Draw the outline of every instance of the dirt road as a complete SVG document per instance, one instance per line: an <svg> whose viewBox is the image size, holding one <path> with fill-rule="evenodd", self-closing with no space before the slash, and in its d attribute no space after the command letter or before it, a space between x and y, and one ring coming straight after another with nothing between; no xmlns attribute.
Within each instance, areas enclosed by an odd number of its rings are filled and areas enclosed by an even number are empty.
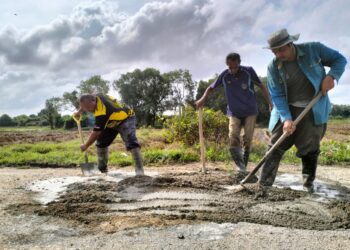
<svg viewBox="0 0 350 250"><path fill-rule="evenodd" d="M146 172L148 176L135 178L129 169L111 171L108 176L82 177L78 169L22 169L6 168L0 169L0 246L5 249L189 249L347 249L350 243L350 198L349 194L350 180L350 168L332 167L319 167L316 194L311 196L300 190L299 169L295 166L283 166L276 182L279 188L275 187L267 198L254 199L255 184L247 185L252 192L234 192L238 176L225 170L227 166L209 164L209 174L205 175L198 173L199 163L185 166L168 166L160 168L148 168Z"/></svg>

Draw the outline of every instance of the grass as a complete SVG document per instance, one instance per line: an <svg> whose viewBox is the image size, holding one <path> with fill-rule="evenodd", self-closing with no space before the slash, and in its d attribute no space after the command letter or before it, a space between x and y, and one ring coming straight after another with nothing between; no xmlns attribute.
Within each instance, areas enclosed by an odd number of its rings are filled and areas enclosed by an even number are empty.
<svg viewBox="0 0 350 250"><path fill-rule="evenodd" d="M53 143L43 142L32 144L14 144L1 147L0 156L0 165L34 165L43 164L63 166L67 165L78 164L79 160L83 158L81 153L77 149L79 144L77 140L61 143Z"/></svg>
<svg viewBox="0 0 350 250"><path fill-rule="evenodd" d="M0 127L0 132L25 132L29 131L30 132L45 131L49 131L51 130L50 127L42 126L28 126L26 127ZM61 130L63 129L59 129L57 130Z"/></svg>
<svg viewBox="0 0 350 250"><path fill-rule="evenodd" d="M350 118L340 119L335 118L331 118L328 122L328 124L334 124L339 125L350 124Z"/></svg>
<svg viewBox="0 0 350 250"><path fill-rule="evenodd" d="M37 165L60 166L68 166L77 165L83 162L84 158L79 148L80 143L77 139L63 142L46 142L15 144L7 145L0 147L0 166L20 166ZM159 165L181 163L198 162L200 159L200 149L198 144L191 147L175 142L170 144L166 141L165 129L138 129L137 134L139 139L142 143L142 153L145 164ZM346 141L340 141L329 137L321 142L321 153L319 159L319 163L323 165L339 165L350 166L350 144ZM133 161L130 152L126 152L119 136L115 143L111 146L110 151L109 164L122 167L132 165ZM213 162L217 161L232 162L231 157L228 150L228 146L207 142L206 145L206 159ZM256 163L260 161L266 152L267 148L267 144L260 141L254 140L252 151L250 157L250 161ZM284 154L283 163L294 164L300 164L301 160L296 157L296 149L294 146ZM90 147L89 152L89 161L96 162L96 151L94 147Z"/></svg>
<svg viewBox="0 0 350 250"><path fill-rule="evenodd" d="M321 149L320 147L321 152L318 160L319 164L324 165L337 165L350 166L350 144L336 141L334 140L325 140L321 142ZM267 149L267 146L257 141L254 145L250 159L250 160L254 162L258 162L264 155ZM301 164L301 159L296 156L297 149L294 145L291 149L286 152L283 157L282 162L289 164Z"/></svg>
<svg viewBox="0 0 350 250"><path fill-rule="evenodd" d="M72 140L70 141L56 143L50 142L43 142L32 144L27 143L21 144L14 144L1 147L0 156L0 165L7 166L41 165L58 166L65 166L78 165L84 161L84 157L79 148L80 143L79 140ZM199 161L199 156L196 151L179 145L178 147L161 149L147 147L142 150L143 157L145 164L156 164L154 165L177 163L183 163ZM122 167L132 165L133 163L130 152L122 151L110 150L109 164ZM96 153L94 147L90 147L88 151L89 159L90 162L96 162L97 160Z"/></svg>

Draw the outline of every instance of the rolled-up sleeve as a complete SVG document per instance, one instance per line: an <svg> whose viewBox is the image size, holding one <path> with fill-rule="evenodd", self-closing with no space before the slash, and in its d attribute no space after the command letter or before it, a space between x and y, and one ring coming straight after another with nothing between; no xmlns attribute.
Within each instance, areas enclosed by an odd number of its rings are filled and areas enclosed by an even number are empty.
<svg viewBox="0 0 350 250"><path fill-rule="evenodd" d="M321 43L317 43L317 45L322 64L331 68L327 74L332 76L332 77L338 81L343 73L344 72L347 61L345 57L337 51L333 49L328 47Z"/></svg>

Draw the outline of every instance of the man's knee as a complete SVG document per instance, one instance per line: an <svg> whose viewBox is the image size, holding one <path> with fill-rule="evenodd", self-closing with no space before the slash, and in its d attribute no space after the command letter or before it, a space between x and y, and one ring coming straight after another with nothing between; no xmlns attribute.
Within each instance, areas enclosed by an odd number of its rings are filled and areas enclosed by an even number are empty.
<svg viewBox="0 0 350 250"><path fill-rule="evenodd" d="M141 147L139 142L136 136L136 130L132 128L127 130L122 133L121 134L125 144L125 146L128 151L133 149L135 148L139 148Z"/></svg>

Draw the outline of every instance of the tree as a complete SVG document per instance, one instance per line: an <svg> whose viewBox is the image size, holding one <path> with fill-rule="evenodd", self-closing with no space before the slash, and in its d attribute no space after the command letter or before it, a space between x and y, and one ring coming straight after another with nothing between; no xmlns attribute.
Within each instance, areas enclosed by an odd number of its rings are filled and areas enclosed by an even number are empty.
<svg viewBox="0 0 350 250"><path fill-rule="evenodd" d="M183 109L186 104L191 105L193 108L195 104L194 95L196 84L192 79L192 77L189 71L180 69L181 70L177 70L169 72L164 74L164 77L170 82L172 90L172 93L171 102L174 109L178 108L178 109L180 116Z"/></svg>
<svg viewBox="0 0 350 250"><path fill-rule="evenodd" d="M70 110L72 107L74 111L75 110L79 109L79 96L78 91L75 90L71 92L64 92L62 99L62 105L64 109L69 110Z"/></svg>
<svg viewBox="0 0 350 250"><path fill-rule="evenodd" d="M161 75L159 71L153 68L148 68L142 71L138 69L135 70L122 75L119 79L113 82L113 86L120 94L123 102L129 105L135 110L139 124L146 125L150 125L154 126L157 114L161 115L164 111L168 109L170 105L168 98L171 93L171 86L169 80L165 77Z"/></svg>
<svg viewBox="0 0 350 250"><path fill-rule="evenodd" d="M85 81L81 81L80 85L78 87L80 95L81 94L87 93L92 94L102 93L103 94L107 94L109 90L109 82L105 80L102 79L100 75L96 75L89 78L89 79Z"/></svg>
<svg viewBox="0 0 350 250"><path fill-rule="evenodd" d="M333 105L331 115L331 117L338 118L346 118L350 117L350 105Z"/></svg>
<svg viewBox="0 0 350 250"><path fill-rule="evenodd" d="M63 94L62 103L62 107L67 110L73 111L74 110L79 109L79 96L82 94L95 94L100 93L107 94L109 90L109 82L106 80L102 79L100 75L95 75L84 81L81 81L77 88L77 90L73 90L72 92L66 92Z"/></svg>
<svg viewBox="0 0 350 250"><path fill-rule="evenodd" d="M42 117L43 119L49 123L51 129L57 128L56 127L57 123L58 124L60 116L59 111L61 100L61 99L56 97L52 97L52 98L46 100L45 104L45 108L41 110L38 114L38 116Z"/></svg>
<svg viewBox="0 0 350 250"><path fill-rule="evenodd" d="M26 126L42 126L41 122L41 118L38 116L34 114L30 114L32 115L29 115L28 120L25 125Z"/></svg>
<svg viewBox="0 0 350 250"><path fill-rule="evenodd" d="M223 87L219 87L214 90L214 91L210 93L206 99L205 104L205 106L211 109L215 110L219 110L225 113L226 113L227 107L227 103L225 94L224 89ZM215 78L210 79L207 81L201 81L199 82L196 96L196 100L200 99L209 85L213 83L216 80L217 76L216 74Z"/></svg>
<svg viewBox="0 0 350 250"><path fill-rule="evenodd" d="M26 126L27 124L30 120L30 118L26 115L22 114L24 115L20 115L13 118L17 125L18 126Z"/></svg>
<svg viewBox="0 0 350 250"><path fill-rule="evenodd" d="M256 99L258 108L257 123L258 123L262 125L267 125L269 120L270 114L269 107L264 98L262 92L260 88L255 87L256 93ZM261 78L262 84L267 85L267 77L263 77Z"/></svg>
<svg viewBox="0 0 350 250"><path fill-rule="evenodd" d="M1 117L0 115L0 126L12 126L16 125L16 123L9 115L5 114L4 113Z"/></svg>

